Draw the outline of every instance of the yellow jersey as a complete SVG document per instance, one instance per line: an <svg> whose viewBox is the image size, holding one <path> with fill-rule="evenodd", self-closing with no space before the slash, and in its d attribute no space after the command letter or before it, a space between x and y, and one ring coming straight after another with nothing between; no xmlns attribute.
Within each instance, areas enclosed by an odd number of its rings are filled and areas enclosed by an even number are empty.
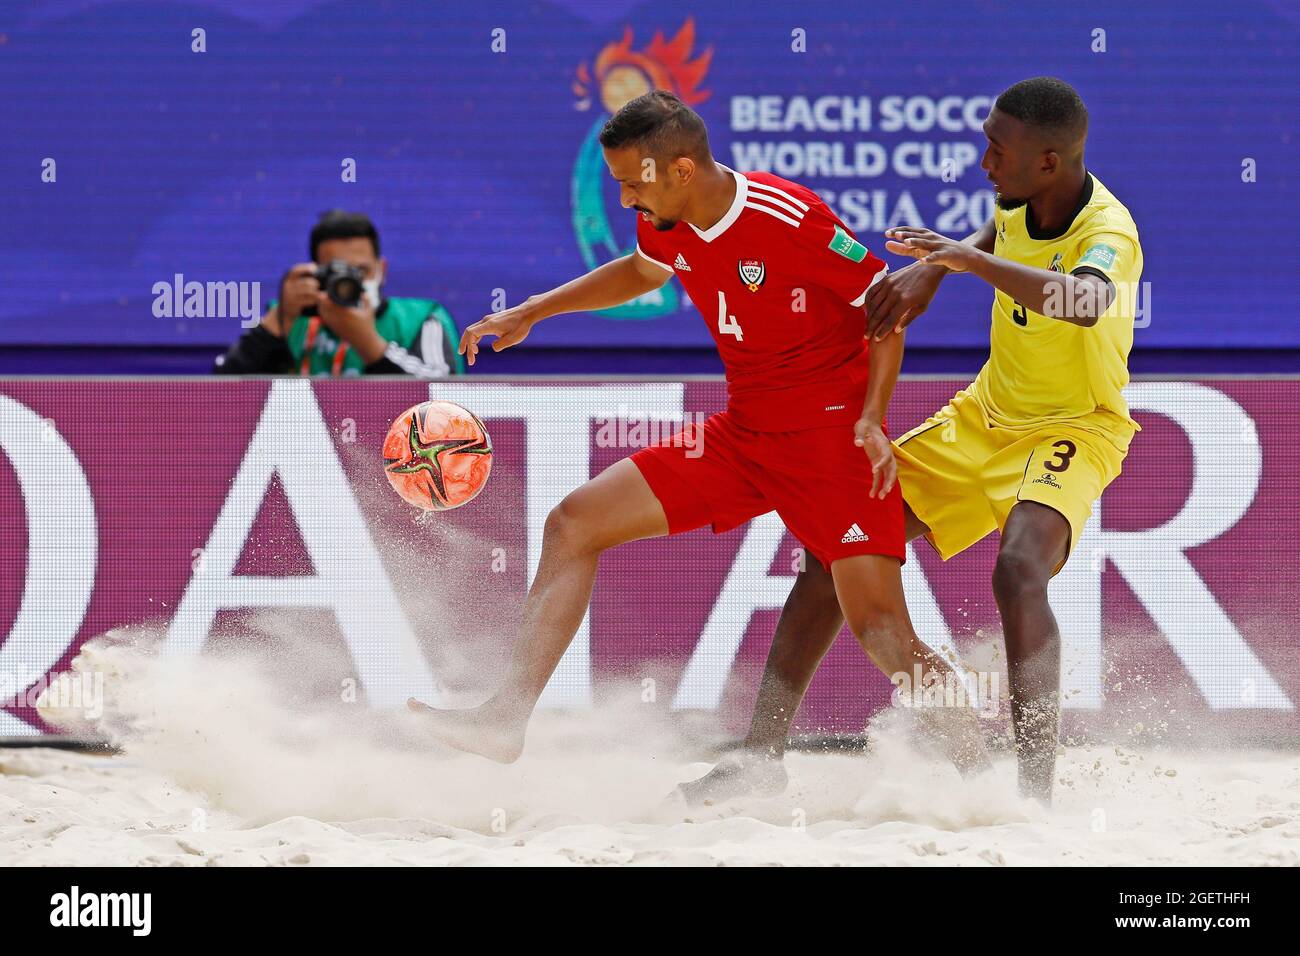
<svg viewBox="0 0 1300 956"><path fill-rule="evenodd" d="M1064 226L1049 233L1036 227L1028 204L1014 210L995 209L995 255L1021 264L1068 274L1092 273L1107 278L1117 290L1113 303L1093 327L1084 327L1029 311L1003 292L995 290L992 314L990 357L971 386L993 425L1019 430L1055 422L1067 422L1102 433L1124 450L1138 426L1131 418L1121 391L1129 379L1127 360L1131 349L1143 257L1136 226L1127 209L1090 173L1086 173L1084 190L1074 214Z"/></svg>

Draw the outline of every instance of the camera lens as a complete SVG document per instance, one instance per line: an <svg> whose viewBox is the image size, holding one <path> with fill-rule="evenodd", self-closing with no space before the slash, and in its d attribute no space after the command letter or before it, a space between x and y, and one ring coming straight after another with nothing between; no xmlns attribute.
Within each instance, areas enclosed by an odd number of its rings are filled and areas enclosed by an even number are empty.
<svg viewBox="0 0 1300 956"><path fill-rule="evenodd" d="M350 276L339 276L334 279L327 292L332 301L340 305L348 307L355 307L360 301L362 293L362 285Z"/></svg>

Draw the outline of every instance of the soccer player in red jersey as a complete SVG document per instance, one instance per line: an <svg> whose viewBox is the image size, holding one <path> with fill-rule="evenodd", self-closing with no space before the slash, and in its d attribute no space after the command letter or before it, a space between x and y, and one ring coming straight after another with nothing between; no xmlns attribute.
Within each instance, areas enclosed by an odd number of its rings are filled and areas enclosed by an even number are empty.
<svg viewBox="0 0 1300 956"><path fill-rule="evenodd" d="M887 674L922 671L943 678L953 669L917 638L905 607L900 568L905 555L902 505L884 415L901 363L903 336L890 336L868 347L863 304L868 291L887 272L884 263L865 249L813 191L768 173L741 174L713 161L703 120L669 92L655 91L630 101L607 122L600 138L608 168L620 185L622 205L639 211L636 252L516 306L485 317L465 330L460 347L473 365L483 337L494 336L493 351L517 345L536 323L559 313L604 309L648 293L676 274L708 324L726 369L728 405L703 424L619 461L566 497L547 517L539 565L504 684L486 703L470 710L442 711L411 701L412 708L426 714L435 735L453 746L506 762L520 755L530 713L587 611L600 552L622 543L710 526L719 534L774 509L810 555L829 570L843 616L871 659ZM949 728L937 737L960 767L987 763L972 711L943 718ZM786 784L780 761L769 761L772 791ZM763 786L750 767L737 769L747 791ZM709 793L720 796L716 772Z"/></svg>

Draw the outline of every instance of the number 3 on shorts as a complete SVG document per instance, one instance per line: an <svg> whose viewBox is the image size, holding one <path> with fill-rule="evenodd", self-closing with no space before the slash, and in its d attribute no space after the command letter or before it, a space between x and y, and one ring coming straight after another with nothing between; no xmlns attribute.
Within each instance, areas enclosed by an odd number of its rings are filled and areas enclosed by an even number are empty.
<svg viewBox="0 0 1300 956"><path fill-rule="evenodd" d="M1047 470L1058 473L1063 472L1068 468L1071 460L1077 452L1077 447L1074 442L1062 439L1051 446L1056 453L1055 460L1045 462L1044 466Z"/></svg>
<svg viewBox="0 0 1300 956"><path fill-rule="evenodd" d="M719 290L718 295L719 306L718 329L720 334L727 334L734 335L738 341L743 341L743 334L740 326L735 317L727 315L727 308L724 291Z"/></svg>

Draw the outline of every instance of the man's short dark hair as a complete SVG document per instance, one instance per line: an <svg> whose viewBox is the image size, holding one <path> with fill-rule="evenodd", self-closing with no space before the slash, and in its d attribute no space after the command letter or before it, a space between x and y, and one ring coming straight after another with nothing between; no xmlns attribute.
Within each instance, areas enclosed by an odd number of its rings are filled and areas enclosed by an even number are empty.
<svg viewBox="0 0 1300 956"><path fill-rule="evenodd" d="M996 99L995 106L999 111L1020 121L1026 125L1047 132L1057 132L1080 138L1086 135L1088 124L1088 113L1080 96L1071 85L1058 78L1042 76L1021 81L1008 88Z"/></svg>
<svg viewBox="0 0 1300 956"><path fill-rule="evenodd" d="M664 90L654 90L629 101L608 120L601 131L599 142L603 147L613 149L629 146L639 146L644 155L667 161L684 156L700 161L708 160L711 155L706 127L701 117L672 93Z"/></svg>
<svg viewBox="0 0 1300 956"><path fill-rule="evenodd" d="M327 240L354 238L367 238L371 241L376 258L380 255L380 243L377 231L369 217L361 213L352 213L339 209L335 209L322 214L310 235L310 258L315 261L319 246Z"/></svg>

